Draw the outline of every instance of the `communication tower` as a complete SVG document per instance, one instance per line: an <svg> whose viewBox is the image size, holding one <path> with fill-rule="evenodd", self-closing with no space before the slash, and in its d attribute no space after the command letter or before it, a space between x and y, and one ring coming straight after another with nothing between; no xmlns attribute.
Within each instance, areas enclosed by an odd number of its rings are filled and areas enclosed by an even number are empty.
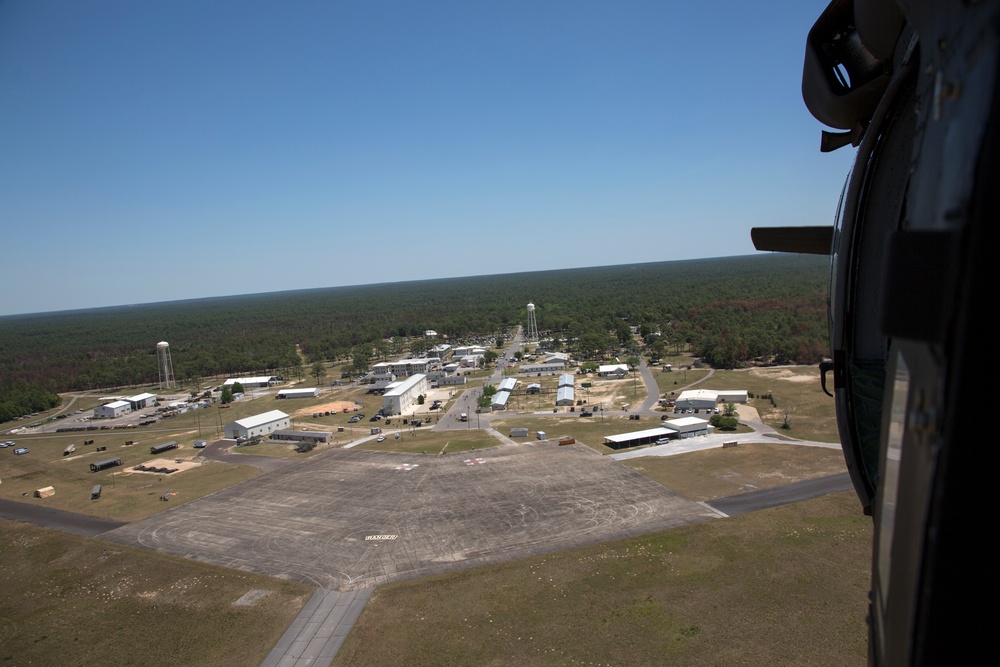
<svg viewBox="0 0 1000 667"><path fill-rule="evenodd" d="M164 341L157 343L157 351L159 375L159 389L170 389L175 383L171 357L168 343Z"/></svg>
<svg viewBox="0 0 1000 667"><path fill-rule="evenodd" d="M536 320L535 311L535 305L532 303L527 303L527 310L528 321L527 332L527 338L530 340L537 340L539 337Z"/></svg>

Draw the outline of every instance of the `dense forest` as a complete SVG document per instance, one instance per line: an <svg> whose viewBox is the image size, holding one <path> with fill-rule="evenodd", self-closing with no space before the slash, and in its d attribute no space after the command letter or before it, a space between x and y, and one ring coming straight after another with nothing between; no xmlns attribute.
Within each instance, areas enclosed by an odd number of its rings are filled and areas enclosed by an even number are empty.
<svg viewBox="0 0 1000 667"><path fill-rule="evenodd" d="M586 354L628 339L628 326L640 326L648 342L658 337L666 347L687 348L716 366L736 367L760 358L782 362L815 362L826 353L826 260L807 256L759 255L745 257L614 266L307 290L0 318L0 385L61 391L135 385L157 381L156 342L169 341L177 379L193 381L205 376L245 373L296 373L304 361L383 357L394 351L386 341L420 335L429 328L454 341L473 336L488 336L525 322L527 302L535 302L538 327L580 344L577 351Z"/></svg>

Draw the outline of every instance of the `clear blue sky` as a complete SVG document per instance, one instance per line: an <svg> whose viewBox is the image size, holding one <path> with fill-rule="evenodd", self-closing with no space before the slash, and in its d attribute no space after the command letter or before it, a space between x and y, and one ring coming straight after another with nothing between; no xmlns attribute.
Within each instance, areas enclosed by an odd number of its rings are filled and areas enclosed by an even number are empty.
<svg viewBox="0 0 1000 667"><path fill-rule="evenodd" d="M799 95L805 34L827 4L822 0L777 0L772 2L406 1L0 0L0 228L3 234L0 315L316 287L750 254L752 225L830 224L853 151L819 154L820 124L809 115Z"/></svg>

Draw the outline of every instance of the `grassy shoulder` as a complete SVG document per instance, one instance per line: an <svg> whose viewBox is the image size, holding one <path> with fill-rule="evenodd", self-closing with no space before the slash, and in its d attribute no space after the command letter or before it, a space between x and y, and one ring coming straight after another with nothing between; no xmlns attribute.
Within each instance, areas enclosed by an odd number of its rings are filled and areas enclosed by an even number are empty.
<svg viewBox="0 0 1000 667"><path fill-rule="evenodd" d="M0 585L5 593L0 600L0 642L3 646L3 660L35 665L95 664L110 665L234 665L260 664L315 590L307 585L227 569L0 519ZM261 591L262 597L251 607L235 603L252 591Z"/></svg>
<svg viewBox="0 0 1000 667"><path fill-rule="evenodd" d="M434 431L427 429L418 429L407 431L401 431L398 439L392 434L387 434L385 440L380 443L373 439L360 444L357 448L375 451L388 451L408 453L439 454L478 450L504 444L500 440L483 430L474 429L468 430Z"/></svg>
<svg viewBox="0 0 1000 667"><path fill-rule="evenodd" d="M869 579L871 522L858 511L855 494L847 492L800 503L678 529L430 578L378 587L337 656L334 665L404 664L553 665L582 664L648 665L779 664L840 665L863 664L866 656L865 610Z"/></svg>
<svg viewBox="0 0 1000 667"><path fill-rule="evenodd" d="M668 457L644 457L621 462L633 469L692 500L704 501L844 472L846 465L841 450L783 444L761 443L750 443L728 448L716 448Z"/></svg>

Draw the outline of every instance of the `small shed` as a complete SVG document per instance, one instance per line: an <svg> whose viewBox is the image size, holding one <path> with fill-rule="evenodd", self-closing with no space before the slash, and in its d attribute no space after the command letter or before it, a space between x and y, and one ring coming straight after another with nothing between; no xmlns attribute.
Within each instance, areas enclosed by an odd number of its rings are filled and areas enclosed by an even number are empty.
<svg viewBox="0 0 1000 667"><path fill-rule="evenodd" d="M34 497L39 498L46 498L55 495L55 490L53 486L49 486L41 488L34 490Z"/></svg>

